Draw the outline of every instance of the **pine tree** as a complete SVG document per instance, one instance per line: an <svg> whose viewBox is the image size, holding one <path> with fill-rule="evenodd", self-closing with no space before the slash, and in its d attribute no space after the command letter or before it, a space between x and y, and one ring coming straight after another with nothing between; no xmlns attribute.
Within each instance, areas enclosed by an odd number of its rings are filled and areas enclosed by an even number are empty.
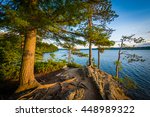
<svg viewBox="0 0 150 117"><path fill-rule="evenodd" d="M110 22L114 20L114 18L118 17L117 16L115 12L115 11L112 10L112 4L110 0L97 0L97 2L94 2L96 3L90 5L87 10L89 14L88 17L88 22L87 20L89 33L87 37L87 38L89 45L89 66L92 66L92 44L95 39L95 37L93 36L89 36L91 35L95 35L91 33L91 32L97 31L93 29L95 28L93 27L96 27L100 25L104 25L102 26L106 25L107 22ZM93 22L96 21L96 22L94 25Z"/></svg>
<svg viewBox="0 0 150 117"><path fill-rule="evenodd" d="M98 67L100 70L100 53L103 53L105 50L105 48L109 48L109 47L114 45L115 43L116 42L112 41L107 40L103 42L98 44Z"/></svg>
<svg viewBox="0 0 150 117"><path fill-rule="evenodd" d="M129 60L127 61L130 62L139 62L139 61L143 62L146 61L142 58L143 57L135 54L131 54L124 51L123 53L122 49L125 48L129 47L125 44L125 42L129 42L140 43L144 41L145 40L141 37L137 38L133 37L136 35L131 35L129 36L121 36L123 37L119 40L121 41L120 48L119 48L117 61L115 61L116 67L116 77L118 80L119 76L119 71L120 71L122 67L121 62L121 55L124 54L125 56L124 60L125 59Z"/></svg>
<svg viewBox="0 0 150 117"><path fill-rule="evenodd" d="M20 92L29 89L38 87L40 85L36 80L34 76L34 63L35 55L36 39L37 35L42 35L42 36L46 34L57 37L57 38L65 40L69 38L66 37L66 33L71 33L65 30L64 31L64 26L74 26L78 24L86 18L86 11L83 9L88 6L86 1L82 0L5 0L0 3L1 4L0 13L0 25L1 29L9 31L10 30L24 36L24 46L22 60L20 75L20 83L19 87L16 92Z"/></svg>
<svg viewBox="0 0 150 117"><path fill-rule="evenodd" d="M83 45L84 46L86 44L85 41L79 40L81 39L76 39L76 36L72 36L68 37L68 40L62 42L61 40L58 44L59 45L64 48L68 50L68 63L69 63L73 62L71 61L72 57L72 54L77 50L76 46L79 45Z"/></svg>
<svg viewBox="0 0 150 117"><path fill-rule="evenodd" d="M95 41L94 39L93 44L97 46L98 48L97 47L98 51L98 67L100 70L100 53L103 53L105 49L106 48L107 48L114 45L114 42L109 40L110 35L112 32L112 31L110 28L109 30L104 28L98 28L97 30L97 34L98 34L96 39L95 37Z"/></svg>

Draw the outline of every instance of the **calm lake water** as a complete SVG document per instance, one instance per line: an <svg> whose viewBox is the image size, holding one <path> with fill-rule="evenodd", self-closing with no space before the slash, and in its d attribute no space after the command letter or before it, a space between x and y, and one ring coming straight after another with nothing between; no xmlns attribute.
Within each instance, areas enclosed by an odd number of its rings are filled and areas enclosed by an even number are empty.
<svg viewBox="0 0 150 117"><path fill-rule="evenodd" d="M137 84L138 84L139 88L134 95L135 95L136 99L150 99L150 50L126 50L127 52L136 54L144 57L142 58L146 60L143 62L137 62L129 63L125 60L122 59L122 64L123 68L119 75L121 76L119 77L123 77L127 76L134 80ZM114 61L116 61L117 60L118 50L105 50L104 53L101 54L101 64L100 66L101 70L102 70L110 74L115 75L115 68ZM74 60L74 61L80 64L85 65L87 64L88 58L84 57L79 57L74 55L72 56ZM66 50L60 50L56 52L55 51L56 58L59 59L66 59L67 61L67 56L64 56L69 52ZM97 54L97 50L93 50L93 53L92 53L95 60L96 65L97 63L97 58L98 60ZM44 53L43 56L43 58L45 61L49 59L50 57L49 53ZM88 55L88 50L81 50L83 53L87 53Z"/></svg>

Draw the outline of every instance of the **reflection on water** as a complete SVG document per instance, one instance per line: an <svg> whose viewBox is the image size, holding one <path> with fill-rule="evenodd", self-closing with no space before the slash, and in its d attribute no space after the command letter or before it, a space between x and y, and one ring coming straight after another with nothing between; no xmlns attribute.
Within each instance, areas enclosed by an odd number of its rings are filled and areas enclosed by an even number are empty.
<svg viewBox="0 0 150 117"><path fill-rule="evenodd" d="M137 62L129 63L125 60L122 59L122 62L123 68L120 74L120 78L121 77L127 76L133 79L137 83L140 88L140 90L138 90L137 98L140 99L150 99L150 58L150 50L127 50L128 52L140 55L141 56L143 56L143 59L147 60L144 62ZM101 54L101 64L100 66L101 70L102 70L109 73L110 74L115 75L115 68L114 61L118 60L117 59L118 50L105 50L104 53ZM88 58L84 57L79 57L74 55L72 56L74 60L74 61L80 64L85 65L87 64ZM56 52L55 51L56 58L59 59L67 59L67 56L63 56L68 54L67 50L60 50ZM97 63L97 50L93 50L93 56L95 60L96 65ZM50 58L49 53L47 53L43 54L43 60L47 60ZM88 55L88 50L80 50L84 53L87 53Z"/></svg>

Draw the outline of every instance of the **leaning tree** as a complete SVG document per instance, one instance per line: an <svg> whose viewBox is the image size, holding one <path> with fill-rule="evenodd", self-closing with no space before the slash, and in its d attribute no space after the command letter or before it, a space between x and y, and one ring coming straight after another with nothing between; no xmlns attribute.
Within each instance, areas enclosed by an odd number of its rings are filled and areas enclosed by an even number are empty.
<svg viewBox="0 0 150 117"><path fill-rule="evenodd" d="M137 38L133 37L136 35L131 35L129 36L122 36L122 38L120 40L121 43L119 45L120 47L119 48L117 61L115 61L116 67L116 77L118 80L119 76L119 71L120 71L122 67L121 63L122 65L121 60L121 56L124 55L123 59L125 59L129 62L127 63L134 62L139 62L139 61L143 62L146 60L144 59L143 58L143 57L136 54L132 54L127 52L128 51L123 51L123 49L130 48L132 47L130 47L126 44L124 43L128 42L132 43L130 42L135 43L140 43L144 41L144 38L141 37Z"/></svg>

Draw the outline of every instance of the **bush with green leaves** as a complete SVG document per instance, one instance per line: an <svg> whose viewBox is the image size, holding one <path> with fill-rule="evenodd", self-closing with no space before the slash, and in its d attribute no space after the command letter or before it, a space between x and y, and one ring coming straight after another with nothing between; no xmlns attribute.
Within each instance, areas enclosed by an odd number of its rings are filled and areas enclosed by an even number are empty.
<svg viewBox="0 0 150 117"><path fill-rule="evenodd" d="M135 81L134 81L130 78L129 77L119 78L114 77L115 80L122 84L124 88L129 89L137 89L138 87L138 86Z"/></svg>
<svg viewBox="0 0 150 117"><path fill-rule="evenodd" d="M18 35L10 33L5 34L4 32L4 34L0 34L0 78L1 80L14 78L18 78L19 76L20 67L21 61L21 53L22 55L21 46L21 37L18 36Z"/></svg>
<svg viewBox="0 0 150 117"><path fill-rule="evenodd" d="M47 73L56 71L62 69L66 64L66 62L62 61L56 61L50 60L46 62L36 62L35 65L35 73Z"/></svg>
<svg viewBox="0 0 150 117"><path fill-rule="evenodd" d="M83 66L74 62L70 62L72 63L68 63L67 66L70 67L77 68L81 68Z"/></svg>

